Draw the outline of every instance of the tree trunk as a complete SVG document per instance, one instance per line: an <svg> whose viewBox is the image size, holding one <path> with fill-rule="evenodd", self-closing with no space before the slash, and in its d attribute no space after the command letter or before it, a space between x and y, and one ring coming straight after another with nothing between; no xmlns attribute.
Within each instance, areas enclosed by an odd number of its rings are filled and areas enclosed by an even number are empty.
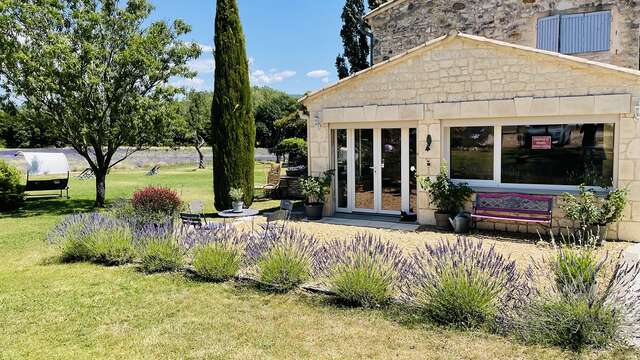
<svg viewBox="0 0 640 360"><path fill-rule="evenodd" d="M198 168L201 169L205 169L205 166L204 155L202 152L200 147L199 146L195 146L197 153L198 151L199 161Z"/></svg>
<svg viewBox="0 0 640 360"><path fill-rule="evenodd" d="M95 171L96 187L96 195L95 206L101 208L105 207L106 189L106 171L101 170Z"/></svg>

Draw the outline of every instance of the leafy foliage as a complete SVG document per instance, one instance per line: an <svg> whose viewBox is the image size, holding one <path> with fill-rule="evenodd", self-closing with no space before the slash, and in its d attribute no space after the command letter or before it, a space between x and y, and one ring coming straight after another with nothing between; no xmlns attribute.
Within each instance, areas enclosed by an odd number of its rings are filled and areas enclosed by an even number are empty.
<svg viewBox="0 0 640 360"><path fill-rule="evenodd" d="M182 206L182 202L178 194L173 190L168 188L152 186L149 186L137 191L133 194L131 202L134 210L144 213L159 214L166 216L175 216Z"/></svg>
<svg viewBox="0 0 640 360"><path fill-rule="evenodd" d="M332 176L334 172L332 170L328 170L322 177L316 177L312 176L304 177L299 180L299 188L301 192L306 198L308 204L312 204L323 203L331 185Z"/></svg>
<svg viewBox="0 0 640 360"><path fill-rule="evenodd" d="M243 190L239 188L231 188L229 192L229 197L230 197L232 201L236 202L237 201L242 201L244 194Z"/></svg>
<svg viewBox="0 0 640 360"><path fill-rule="evenodd" d="M253 87L252 92L252 97L256 128L256 146L272 149L284 138L297 136L302 132L299 128L301 124L306 136L306 122L298 116L298 105L295 98L281 91L265 87Z"/></svg>
<svg viewBox="0 0 640 360"><path fill-rule="evenodd" d="M211 142L211 106L213 96L211 92L201 91L192 91L188 92L184 100L181 104L182 112L182 116L184 123L181 129L180 136L184 138L181 142L191 144L196 150L199 157L198 166L201 170L205 168L204 155L202 151L202 147Z"/></svg>
<svg viewBox="0 0 640 360"><path fill-rule="evenodd" d="M215 52L215 86L212 110L212 137L217 140L212 143L214 159L214 177L215 207L220 211L230 208L232 204L228 194L231 187L243 188L244 194L244 203L249 207L253 201L254 179L254 150L256 133L253 116L245 42L236 0L217 0L215 23L215 48L224 50Z"/></svg>
<svg viewBox="0 0 640 360"><path fill-rule="evenodd" d="M48 120L39 116L25 104L18 107L9 103L4 111L0 110L0 147L17 148L38 148L50 146L58 146L63 145L55 135L55 132Z"/></svg>
<svg viewBox="0 0 640 360"><path fill-rule="evenodd" d="M0 211L9 211L14 210L20 207L24 200L24 188L21 182L21 175L18 169L4 161L0 160Z"/></svg>
<svg viewBox="0 0 640 360"><path fill-rule="evenodd" d="M282 141L275 147L274 151L277 155L281 156L285 154L289 155L289 166L307 165L307 144L305 140L300 138L287 138Z"/></svg>
<svg viewBox="0 0 640 360"><path fill-rule="evenodd" d="M465 183L456 184L448 178L448 172L446 164L442 164L439 175L433 180L428 177L423 177L419 179L420 184L423 189L429 192L432 206L433 205L442 213L454 214L463 209L466 201L470 198L473 193L472 189Z"/></svg>
<svg viewBox="0 0 640 360"><path fill-rule="evenodd" d="M629 192L628 189L618 189L608 192L604 198L600 198L594 191L586 189L582 184L577 195L567 193L563 194L561 208L566 212L566 217L579 223L580 230L587 231L589 227L598 226L603 226L617 222L622 218L623 212L626 206Z"/></svg>
<svg viewBox="0 0 640 360"><path fill-rule="evenodd" d="M353 74L369 67L370 66L368 57L370 49L367 33L369 29L363 19L365 12L365 7L364 0L346 0L341 16L342 22L342 27L340 33L343 45L344 55L339 56L336 62L338 73L343 75L346 68L344 58L349 62L349 73Z"/></svg>
<svg viewBox="0 0 640 360"><path fill-rule="evenodd" d="M465 238L459 238L454 242L441 242L435 246L427 245L413 254L413 271L409 276L403 291L404 297L407 302L418 309L429 319L439 324L465 328L476 328L482 326L498 326L502 328L508 327L514 311L523 305L531 293L527 276L517 270L515 261L510 261L495 251L495 247L484 248L482 242L474 242Z"/></svg>
<svg viewBox="0 0 640 360"><path fill-rule="evenodd" d="M178 38L190 31L190 27L178 19L171 26L162 21L146 22L153 8L147 0L128 0L125 5L115 0L72 0L62 1L6 0L0 8L0 29L5 36L0 37L0 78L4 90L15 97L24 98L29 107L51 124L61 142L71 145L89 164L96 176L96 205L104 206L106 189L105 180L108 170L140 148L156 142L163 138L174 109L173 101L178 89L167 86L168 80L175 76L191 77L195 75L186 66L188 61L201 55L198 45L184 43ZM121 159L114 159L117 150L126 144L132 145Z"/></svg>
<svg viewBox="0 0 640 360"><path fill-rule="evenodd" d="M335 240L323 246L318 258L320 271L326 277L325 282L338 298L346 303L366 307L373 307L385 305L396 295L403 277L408 269L407 262L400 249L395 245L370 235L358 234L351 241Z"/></svg>

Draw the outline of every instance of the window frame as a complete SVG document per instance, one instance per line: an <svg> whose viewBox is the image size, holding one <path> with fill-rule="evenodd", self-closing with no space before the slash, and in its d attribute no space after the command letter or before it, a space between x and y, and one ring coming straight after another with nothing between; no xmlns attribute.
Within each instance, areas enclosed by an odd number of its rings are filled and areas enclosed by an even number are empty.
<svg viewBox="0 0 640 360"><path fill-rule="evenodd" d="M618 182L620 135L620 115L586 115L583 116L524 117L497 119L477 119L441 120L442 134L442 149L443 159L450 165L450 128L455 127L494 127L494 180L452 179L454 183L466 183L473 188L498 189L518 191L526 190L533 191L577 191L580 186L570 185L523 184L503 183L501 178L502 168L502 126L525 126L571 124L614 124L614 136L613 181L614 187ZM600 191L605 190L598 186L590 186L589 189ZM448 176L452 175L449 167Z"/></svg>

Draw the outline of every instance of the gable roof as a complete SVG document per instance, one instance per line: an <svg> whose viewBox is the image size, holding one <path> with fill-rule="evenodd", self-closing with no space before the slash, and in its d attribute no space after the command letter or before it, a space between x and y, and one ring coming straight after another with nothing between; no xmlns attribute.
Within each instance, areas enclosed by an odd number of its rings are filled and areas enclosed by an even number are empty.
<svg viewBox="0 0 640 360"><path fill-rule="evenodd" d="M365 15L363 18L365 21L380 14L401 3L407 1L405 0L390 0L385 3L374 9Z"/></svg>
<svg viewBox="0 0 640 360"><path fill-rule="evenodd" d="M441 46L457 38L469 40L491 46L501 48L510 48L522 52L533 54L537 54L553 58L575 65L586 67L595 68L606 71L623 75L640 77L640 71L632 69L594 61L582 58L515 44L490 39L485 37L460 33L456 31L452 31L451 33L429 41L405 52L397 55L385 61L383 61L325 87L307 94L297 101L301 103L311 98L316 97L330 90L341 87L357 78L360 78L383 68L394 65L415 53L421 53Z"/></svg>

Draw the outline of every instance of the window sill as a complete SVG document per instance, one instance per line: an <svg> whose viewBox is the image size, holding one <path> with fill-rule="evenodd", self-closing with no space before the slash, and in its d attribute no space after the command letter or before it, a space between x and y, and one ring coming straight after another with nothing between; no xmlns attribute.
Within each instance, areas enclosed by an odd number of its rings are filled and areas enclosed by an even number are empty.
<svg viewBox="0 0 640 360"><path fill-rule="evenodd" d="M519 188L501 187L479 186L471 186L472 190L476 193L506 193L504 192L515 193L527 194L536 195L547 195L560 196L566 193L573 194L579 194L579 188L568 190L552 189L534 188L536 187L529 188L525 188L517 187ZM598 195L606 195L609 191L602 189L596 189L595 192Z"/></svg>

